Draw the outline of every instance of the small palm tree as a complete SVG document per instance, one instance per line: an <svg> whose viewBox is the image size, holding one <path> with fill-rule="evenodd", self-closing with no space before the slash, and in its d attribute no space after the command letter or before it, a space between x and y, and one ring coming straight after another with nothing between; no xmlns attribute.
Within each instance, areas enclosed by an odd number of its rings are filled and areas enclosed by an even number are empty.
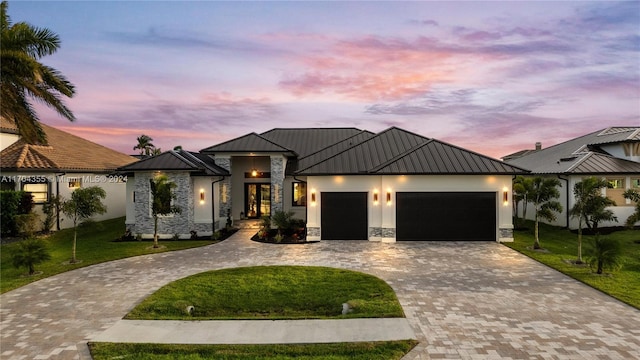
<svg viewBox="0 0 640 360"><path fill-rule="evenodd" d="M1 34L0 45L0 86L2 102L0 116L14 122L22 138L29 143L47 144L46 135L40 125L38 117L31 102L32 99L53 109L60 115L73 122L76 118L63 102L62 97L72 97L75 92L74 85L67 80L60 72L39 62L42 57L53 54L60 48L60 37L49 29L35 27L25 22L13 23L7 13L8 3L4 0L0 5L0 30Z"/></svg>
<svg viewBox="0 0 640 360"><path fill-rule="evenodd" d="M539 240L539 219L541 218L550 221L554 221L556 218L556 213L562 212L562 205L557 201L553 199L559 198L560 194L557 187L561 186L560 181L555 178L534 177L532 181L532 185L530 193L530 199L529 201L533 203L535 210L535 231L534 229L535 238L534 249L539 249L541 248Z"/></svg>
<svg viewBox="0 0 640 360"><path fill-rule="evenodd" d="M51 256L44 241L40 239L36 238L25 240L17 244L17 247L12 251L11 257L13 266L17 268L26 267L29 275L35 274L35 266L51 259Z"/></svg>
<svg viewBox="0 0 640 360"><path fill-rule="evenodd" d="M133 150L140 150L140 155L150 155L151 151L155 147L152 142L153 140L152 138L144 134L138 137L137 138L137 145L133 147Z"/></svg>
<svg viewBox="0 0 640 360"><path fill-rule="evenodd" d="M635 203L635 211L627 218L626 222L626 226L633 227L635 223L640 221L640 192L634 189L629 189L624 192L623 196L627 199L629 199Z"/></svg>
<svg viewBox="0 0 640 360"><path fill-rule="evenodd" d="M150 185L152 200L151 211L154 222L154 248L158 248L158 217L181 212L180 207L173 205L171 201L177 198L173 191L178 186L165 175L160 175L150 180Z"/></svg>
<svg viewBox="0 0 640 360"><path fill-rule="evenodd" d="M622 266L621 258L622 252L622 248L619 241L602 237L601 238L597 233L592 244L592 248L590 252L590 257L588 261L591 268L596 268L596 274L602 274L605 269L612 271L619 270Z"/></svg>
<svg viewBox="0 0 640 360"><path fill-rule="evenodd" d="M582 253L582 238L583 220L590 228L594 227L597 228L598 221L617 219L611 210L605 208L608 206L615 205L615 202L601 195L601 189L610 187L609 182L603 179L592 177L588 177L574 185L573 191L575 198L575 203L570 212L572 216L578 218L578 256L576 263L583 264Z"/></svg>
<svg viewBox="0 0 640 360"><path fill-rule="evenodd" d="M519 224L518 209L520 202L523 202L523 220L526 220L527 206L530 201L530 197L533 184L532 178L519 175L513 181L513 209L515 218L515 222L516 228Z"/></svg>

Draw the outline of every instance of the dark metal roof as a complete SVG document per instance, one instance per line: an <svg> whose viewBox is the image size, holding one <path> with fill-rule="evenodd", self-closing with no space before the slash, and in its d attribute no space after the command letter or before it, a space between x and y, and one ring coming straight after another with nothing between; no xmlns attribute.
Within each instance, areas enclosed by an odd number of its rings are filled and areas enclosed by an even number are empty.
<svg viewBox="0 0 640 360"><path fill-rule="evenodd" d="M608 155L591 152L582 157L572 168L566 172L580 174L612 173L640 173L640 163L623 159L613 157Z"/></svg>
<svg viewBox="0 0 640 360"><path fill-rule="evenodd" d="M355 135L345 139L339 142L301 158L297 159L297 162L293 161L288 166L292 167L291 171L295 171L298 168L303 169L322 161L360 143L375 136L374 133L367 131L361 131ZM291 164L295 163L295 165Z"/></svg>
<svg viewBox="0 0 640 360"><path fill-rule="evenodd" d="M208 155L190 152L182 150L176 151L171 150L161 154L118 168L118 171L124 172L143 171L182 171L193 172L201 175L216 176L229 176L228 171L216 165L213 160Z"/></svg>
<svg viewBox="0 0 640 360"><path fill-rule="evenodd" d="M398 128L393 127L382 132L315 164L300 169L296 174L301 175L394 174L512 174L527 173L525 170L479 154L435 140L424 137Z"/></svg>
<svg viewBox="0 0 640 360"><path fill-rule="evenodd" d="M635 162L617 158L603 154L600 145L617 143L634 142L640 141L640 127L611 127L578 137L550 147L528 153L520 157L511 159L504 159L507 163L524 168L530 169L535 174L557 174L580 173L600 174L639 172L630 170Z"/></svg>
<svg viewBox="0 0 640 360"><path fill-rule="evenodd" d="M363 131L356 128L275 128L259 135L269 140L296 153L300 158L305 157L361 133Z"/></svg>
<svg viewBox="0 0 640 360"><path fill-rule="evenodd" d="M241 153L248 152L279 152L288 153L293 151L280 145L262 136L255 133L251 133L231 140L200 150L204 153L220 153L237 152Z"/></svg>

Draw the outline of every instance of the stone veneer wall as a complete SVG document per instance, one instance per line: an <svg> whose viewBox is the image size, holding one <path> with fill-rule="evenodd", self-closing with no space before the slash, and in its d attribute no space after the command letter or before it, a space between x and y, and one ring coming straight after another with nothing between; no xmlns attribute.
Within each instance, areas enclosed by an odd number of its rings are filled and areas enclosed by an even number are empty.
<svg viewBox="0 0 640 360"><path fill-rule="evenodd" d="M284 168L285 164L284 161L284 157L280 156L270 156L271 171L271 215L278 211L284 211L283 202L285 170Z"/></svg>
<svg viewBox="0 0 640 360"><path fill-rule="evenodd" d="M504 242L505 240L503 239L509 239L505 241L513 241L513 229L507 228L500 228L499 231L500 232L499 237L501 240L502 238Z"/></svg>
<svg viewBox="0 0 640 360"><path fill-rule="evenodd" d="M179 173L167 173L169 180L174 182L177 186L174 190L176 197L173 203L181 209L181 213L158 217L158 233L163 235L163 237L170 237L177 233L184 237L190 235L190 231L194 230L193 189L190 173L185 172ZM135 177L135 191L136 195L135 208L135 226L131 230L136 234L153 234L154 230L154 222L151 213L151 193L149 180L153 178L154 174L150 173L137 173Z"/></svg>
<svg viewBox="0 0 640 360"><path fill-rule="evenodd" d="M232 209L231 188L231 177L225 177L223 181L219 182L219 195L216 201L218 202L219 206L219 222L216 227L216 229L224 228L226 226L227 216ZM214 160L215 164L225 169L231 173L232 161L230 157L215 157Z"/></svg>

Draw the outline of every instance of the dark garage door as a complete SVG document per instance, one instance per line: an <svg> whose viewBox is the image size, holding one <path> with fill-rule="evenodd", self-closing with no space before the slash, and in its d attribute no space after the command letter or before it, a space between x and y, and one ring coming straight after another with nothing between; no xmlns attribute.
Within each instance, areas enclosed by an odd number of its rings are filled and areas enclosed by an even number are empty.
<svg viewBox="0 0 640 360"><path fill-rule="evenodd" d="M397 240L471 240L496 241L496 193L488 192L398 192L396 196L397 205L396 212Z"/></svg>
<svg viewBox="0 0 640 360"><path fill-rule="evenodd" d="M321 238L324 240L368 240L367 200L367 192L321 192Z"/></svg>

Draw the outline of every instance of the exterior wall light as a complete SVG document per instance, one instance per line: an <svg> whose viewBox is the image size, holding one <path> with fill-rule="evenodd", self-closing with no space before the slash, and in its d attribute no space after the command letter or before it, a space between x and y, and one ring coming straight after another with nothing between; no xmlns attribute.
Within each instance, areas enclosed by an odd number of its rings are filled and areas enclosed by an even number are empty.
<svg viewBox="0 0 640 360"><path fill-rule="evenodd" d="M253 168L251 171L251 176L253 177L257 177L258 173L257 169Z"/></svg>
<svg viewBox="0 0 640 360"><path fill-rule="evenodd" d="M317 190L313 189L311 191L311 205L314 206L316 205L316 191Z"/></svg>
<svg viewBox="0 0 640 360"><path fill-rule="evenodd" d="M505 187L503 187L503 206L508 206L508 189L505 185Z"/></svg>
<svg viewBox="0 0 640 360"><path fill-rule="evenodd" d="M204 189L200 189L200 204L204 204L205 202L205 193Z"/></svg>
<svg viewBox="0 0 640 360"><path fill-rule="evenodd" d="M374 205L378 205L379 201L378 195L379 197L378 191L376 188L373 192L373 203Z"/></svg>
<svg viewBox="0 0 640 360"><path fill-rule="evenodd" d="M387 189L386 196L386 202L389 207L391 204L391 189Z"/></svg>

